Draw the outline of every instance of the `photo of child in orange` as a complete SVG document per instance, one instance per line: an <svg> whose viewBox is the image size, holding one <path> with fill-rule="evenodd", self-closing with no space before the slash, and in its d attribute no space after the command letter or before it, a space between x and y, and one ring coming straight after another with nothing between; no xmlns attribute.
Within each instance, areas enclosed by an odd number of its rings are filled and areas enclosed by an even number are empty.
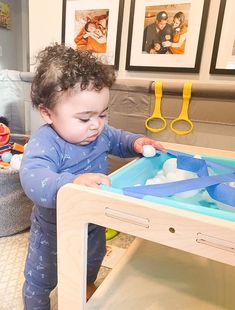
<svg viewBox="0 0 235 310"><path fill-rule="evenodd" d="M77 35L74 40L78 49L84 49L89 50L93 52L100 53L106 53L107 45L106 40L107 42L108 20L108 11L104 16L104 14L92 17L88 16L87 16L85 25L83 26Z"/></svg>

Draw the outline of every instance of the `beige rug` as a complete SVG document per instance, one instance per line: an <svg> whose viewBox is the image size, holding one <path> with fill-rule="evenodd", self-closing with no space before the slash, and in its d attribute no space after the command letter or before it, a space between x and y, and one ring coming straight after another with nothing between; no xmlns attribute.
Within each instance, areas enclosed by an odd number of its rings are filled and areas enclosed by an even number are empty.
<svg viewBox="0 0 235 310"><path fill-rule="evenodd" d="M9 237L1 237L0 240L0 310L19 310L23 309L22 302L21 294L23 281L23 275L24 265L26 254L27 248L28 232L25 232Z"/></svg>
<svg viewBox="0 0 235 310"><path fill-rule="evenodd" d="M29 235L28 231L11 236L0 238L0 310L23 310L22 299L22 287L24 279L23 274L24 266L27 250L28 235ZM121 233L113 239L108 241L106 245L111 246L112 250L104 260L104 263L100 270L96 283L97 286L99 286L124 253L134 238L134 237ZM52 310L57 310L57 296L56 291L52 293Z"/></svg>

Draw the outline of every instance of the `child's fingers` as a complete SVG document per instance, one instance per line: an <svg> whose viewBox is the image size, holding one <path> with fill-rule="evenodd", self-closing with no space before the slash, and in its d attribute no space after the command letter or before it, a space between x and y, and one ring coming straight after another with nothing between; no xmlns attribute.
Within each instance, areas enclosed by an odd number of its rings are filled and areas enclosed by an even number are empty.
<svg viewBox="0 0 235 310"><path fill-rule="evenodd" d="M104 184L108 186L112 185L111 184L111 182L108 176L105 175L100 173L85 173L87 174L82 174L77 177L74 181L73 183L74 183L87 186L89 187L100 188L100 184Z"/></svg>
<svg viewBox="0 0 235 310"><path fill-rule="evenodd" d="M137 139L134 144L134 148L136 152L141 153L143 152L143 145L150 145L154 147L154 148L163 152L166 152L166 150L163 145L155 140L146 137L142 137L142 138Z"/></svg>
<svg viewBox="0 0 235 310"><path fill-rule="evenodd" d="M144 145L150 145L154 147L156 149L161 151L166 152L166 150L162 144L155 140L151 139L146 139L143 144Z"/></svg>
<svg viewBox="0 0 235 310"><path fill-rule="evenodd" d="M153 142L150 143L148 143L157 149L163 152L167 152L167 151L164 146L160 143L154 140L150 140Z"/></svg>
<svg viewBox="0 0 235 310"><path fill-rule="evenodd" d="M111 182L109 177L107 175L101 174L97 174L97 183L99 184L103 184L109 186L111 186Z"/></svg>

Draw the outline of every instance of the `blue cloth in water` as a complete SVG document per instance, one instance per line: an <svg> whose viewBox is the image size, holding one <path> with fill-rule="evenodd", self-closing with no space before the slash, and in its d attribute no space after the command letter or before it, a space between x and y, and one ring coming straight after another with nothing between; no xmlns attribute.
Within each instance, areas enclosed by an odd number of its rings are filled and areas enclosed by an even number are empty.
<svg viewBox="0 0 235 310"><path fill-rule="evenodd" d="M196 189L200 189L205 188L211 197L216 200L225 204L235 207L235 188L223 183L235 182L235 167L219 164L210 160L198 159L189 154L184 153L170 150L167 150L169 154L177 158L177 168L197 173L198 178L189 179L181 181L170 182L162 184L151 185L135 186L126 187L122 189L124 194L127 195L138 198L142 198L146 195L150 195L160 197L164 197L173 195L178 193ZM217 175L209 176L208 171L208 167L214 168L218 168L225 171L225 173Z"/></svg>

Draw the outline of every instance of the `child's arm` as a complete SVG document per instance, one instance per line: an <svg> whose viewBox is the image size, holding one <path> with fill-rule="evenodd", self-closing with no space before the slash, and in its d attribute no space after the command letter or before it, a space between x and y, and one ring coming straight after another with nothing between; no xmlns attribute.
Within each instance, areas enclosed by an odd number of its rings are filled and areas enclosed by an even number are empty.
<svg viewBox="0 0 235 310"><path fill-rule="evenodd" d="M67 171L62 172L58 169L62 160L60 149L55 149L51 140L39 133L36 137L30 140L24 153L20 169L20 178L21 184L27 196L32 200L34 204L47 208L56 208L56 196L60 187L68 183L72 183L76 176Z"/></svg>
<svg viewBox="0 0 235 310"><path fill-rule="evenodd" d="M118 129L116 129L110 126L106 126L104 130L110 144L110 153L117 156L122 157L130 157L137 156L137 154L143 154L143 145L151 145L155 148L164 152L166 152L165 148L158 142L154 140L139 134L135 134L125 131Z"/></svg>

